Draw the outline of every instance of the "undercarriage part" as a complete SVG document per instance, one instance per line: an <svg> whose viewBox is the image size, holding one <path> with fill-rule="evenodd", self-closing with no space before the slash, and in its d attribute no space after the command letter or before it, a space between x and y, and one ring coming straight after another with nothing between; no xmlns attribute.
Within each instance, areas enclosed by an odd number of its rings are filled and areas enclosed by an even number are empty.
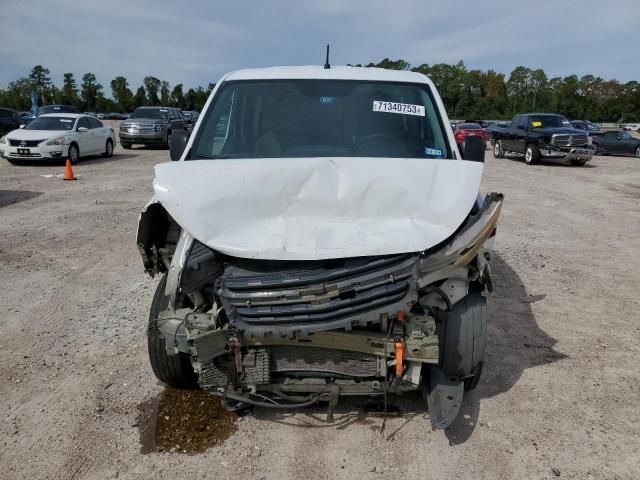
<svg viewBox="0 0 640 480"><path fill-rule="evenodd" d="M418 255L395 255L391 256L348 258L328 261L282 262L235 259L227 266L222 277L222 287L218 292L229 318L240 331L252 336L289 334L293 332L303 333L323 330L346 329L380 323L383 317L393 316L399 310L408 310L417 299L416 291L410 287L416 272Z"/></svg>
<svg viewBox="0 0 640 480"><path fill-rule="evenodd" d="M225 392L229 383L229 376L228 369L221 365L221 362L212 361L207 363L202 364L198 382L202 389L214 392Z"/></svg>
<svg viewBox="0 0 640 480"><path fill-rule="evenodd" d="M264 349L252 349L244 356L243 363L244 374L243 383L250 385L263 385L271 383L271 353L269 349L262 348Z"/></svg>
<svg viewBox="0 0 640 480"><path fill-rule="evenodd" d="M312 376L315 373L325 373L353 377L374 377L380 375L380 371L378 357L370 354L306 347L272 346L271 351L271 372L276 373L284 373L305 372Z"/></svg>
<svg viewBox="0 0 640 480"><path fill-rule="evenodd" d="M429 374L422 377L428 382L427 391L427 403L429 412L430 420L434 429L439 428L441 429L446 428L454 421L461 407L464 390L464 383L460 378L446 376L440 369L433 367L428 367Z"/></svg>

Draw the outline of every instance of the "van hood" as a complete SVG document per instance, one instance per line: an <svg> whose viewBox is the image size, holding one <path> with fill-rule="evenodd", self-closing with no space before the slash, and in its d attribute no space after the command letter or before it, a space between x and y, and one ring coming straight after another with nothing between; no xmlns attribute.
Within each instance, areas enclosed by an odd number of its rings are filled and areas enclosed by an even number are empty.
<svg viewBox="0 0 640 480"><path fill-rule="evenodd" d="M478 195L483 167L482 163L459 160L429 159L340 157L336 158L219 159L182 161L159 164L155 167L154 202L160 202L176 222L198 240L216 251L236 257L279 260L314 260L423 251L450 237L468 215Z"/></svg>

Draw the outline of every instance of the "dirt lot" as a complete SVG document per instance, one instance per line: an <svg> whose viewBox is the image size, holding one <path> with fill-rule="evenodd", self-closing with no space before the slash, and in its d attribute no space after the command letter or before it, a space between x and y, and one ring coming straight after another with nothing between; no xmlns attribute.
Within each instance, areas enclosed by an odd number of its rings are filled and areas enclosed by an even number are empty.
<svg viewBox="0 0 640 480"><path fill-rule="evenodd" d="M632 158L596 157L588 168L545 165L530 167L517 160L487 158L483 189L501 191L507 195L497 239L494 269L496 291L490 300L489 341L485 373L478 389L465 397L463 412L447 431L431 431L422 401L416 395L393 400L401 410L387 421L387 439L378 432L383 419L363 401L342 402L334 423L328 423L322 407L284 414L258 410L240 419L225 417L196 432L199 421L217 411L218 399L168 392L155 380L147 360L145 332L147 314L156 282L146 277L134 242L138 213L151 194L152 165L168 160L168 151L139 149L128 151L117 148L115 158L84 160L76 167L77 183L45 178L40 175L62 172L62 166L12 166L0 159L0 287L4 312L0 320L0 479L293 478L325 478L518 479L522 478L631 479L640 478L640 300L640 160ZM153 437L155 423L180 427L160 453ZM225 432L232 429L229 438L202 453L194 453Z"/></svg>

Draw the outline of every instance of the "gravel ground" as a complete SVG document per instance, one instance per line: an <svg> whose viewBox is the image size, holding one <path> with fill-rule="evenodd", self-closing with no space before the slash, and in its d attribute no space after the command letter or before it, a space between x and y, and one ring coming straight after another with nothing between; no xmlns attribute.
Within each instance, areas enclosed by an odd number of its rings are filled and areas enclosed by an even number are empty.
<svg viewBox="0 0 640 480"><path fill-rule="evenodd" d="M477 390L466 396L462 413L447 431L431 431L423 402L415 395L393 400L401 410L388 418L386 439L378 432L383 419L362 400L341 402L334 423L328 423L322 407L286 413L258 410L242 418L211 423L231 434L212 431L212 448L191 448L190 428L201 429L205 410L217 411L217 398L197 397L178 402L155 380L147 360L145 331L147 314L156 282L146 277L134 242L138 213L151 194L152 165L169 159L166 150L137 149L125 151L117 147L114 158L84 160L76 166L77 183L40 176L63 171L61 165L12 166L0 160L0 296L5 312L0 321L0 479L291 478L324 478L519 479L523 478L636 479L640 477L640 359L639 333L640 229L640 160L632 158L596 157L588 168L547 165L528 167L521 160L495 159L488 151L483 190L504 192L506 196L493 265L496 291L490 299L489 339L484 376ZM170 422L172 412L185 430L180 447L153 448L155 417Z"/></svg>

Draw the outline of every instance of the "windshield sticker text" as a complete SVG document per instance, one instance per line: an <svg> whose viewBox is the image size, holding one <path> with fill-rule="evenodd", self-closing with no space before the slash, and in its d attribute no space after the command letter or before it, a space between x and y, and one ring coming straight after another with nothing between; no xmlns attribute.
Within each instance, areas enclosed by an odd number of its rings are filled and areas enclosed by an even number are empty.
<svg viewBox="0 0 640 480"><path fill-rule="evenodd" d="M442 158L443 158L443 150L439 148L427 147L425 147L425 155L429 157Z"/></svg>
<svg viewBox="0 0 640 480"><path fill-rule="evenodd" d="M423 105L416 105L392 102L381 101L373 100L373 111L378 112L384 112L420 116L425 116L425 109Z"/></svg>

